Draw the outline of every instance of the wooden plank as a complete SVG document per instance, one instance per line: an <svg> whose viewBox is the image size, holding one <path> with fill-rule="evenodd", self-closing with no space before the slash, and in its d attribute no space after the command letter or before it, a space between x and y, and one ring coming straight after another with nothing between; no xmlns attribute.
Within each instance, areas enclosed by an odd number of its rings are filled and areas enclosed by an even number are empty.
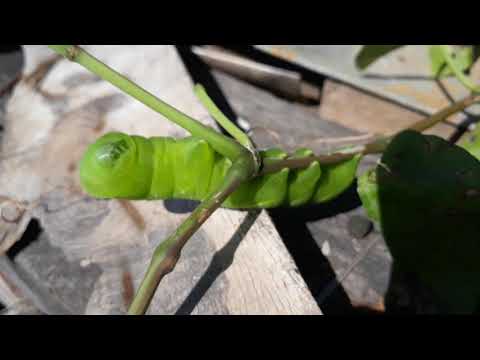
<svg viewBox="0 0 480 360"><path fill-rule="evenodd" d="M319 113L320 117L336 122L344 126L361 132L374 133L385 133L395 131L405 127L421 119L426 116L405 108L391 102L366 93L351 86L346 85L331 79L327 79L324 84L321 106L319 108ZM450 124L442 123L425 132L447 138L455 134L456 128ZM451 118L459 118L456 115Z"/></svg>
<svg viewBox="0 0 480 360"><path fill-rule="evenodd" d="M298 209L276 209L268 211L270 216L320 307L325 314L398 312L419 313L433 313L438 312L430 294L413 278L400 273L395 269L391 256L380 231L375 227L363 234L355 233L353 229L353 221L367 221L354 185L338 198L326 204ZM380 121L378 126L369 124L364 116L369 110L367 105L378 100L368 100L372 96L349 89L341 89L342 94L350 94L341 101L331 101L324 98L320 106L307 106L286 101L270 93L218 71L213 71L213 76L238 120L247 122L249 127L269 129L258 140L260 146L278 146L290 149L308 145L313 139L320 138L312 144L325 143L325 138L333 138L358 136L360 132L373 132L392 131L396 128L390 126L395 116L385 116L386 121ZM392 113L400 118L407 117L399 122L405 126L419 119L404 113L404 109L389 103L378 103L370 114L385 112ZM326 120L318 115L326 100L332 114L341 114L343 107L350 107L349 114L351 122L342 124L338 119ZM367 156L360 163L359 174L376 165L379 156ZM442 125L431 132L448 137L451 133ZM357 117L352 109L359 104L366 111Z"/></svg>
<svg viewBox="0 0 480 360"><path fill-rule="evenodd" d="M184 202L141 201L127 203L95 200L85 195L79 186L76 165L87 144L105 132L114 130L149 136L183 136L185 132L137 102L121 94L109 84L100 81L75 64L61 60L50 69L41 80L34 83L23 81L17 86L8 104L0 168L0 196L31 204L31 215L40 221L44 234L36 241L44 246L31 246L16 255L15 263L49 289L75 313L100 314L123 313L132 296L130 282L137 288L154 248L179 225L192 209L191 204ZM222 209L215 213L186 246L175 271L166 277L152 303L150 314L190 313L195 314L322 314L266 213L254 214ZM215 125L193 94L191 81L173 46L87 46L91 52L110 65L163 99L205 123ZM26 54L26 76L49 57L43 46L27 46ZM82 280L84 287L70 285ZM70 301L77 294L77 302Z"/></svg>
<svg viewBox="0 0 480 360"><path fill-rule="evenodd" d="M453 76L436 80L431 72L431 64L428 45L409 45L393 51L370 65L367 69L361 70L356 67L354 59L363 45L256 45L256 47L278 58L283 59L328 78L346 84L348 88L358 89L388 103L393 103L426 115L432 114L447 106L453 101L457 101L469 95L469 90L459 82L457 78ZM466 114L459 114L446 121L455 126L466 120ZM469 116L479 113L480 107L472 105ZM476 78L473 73L472 79Z"/></svg>
<svg viewBox="0 0 480 360"><path fill-rule="evenodd" d="M316 114L317 108L297 103L287 101L274 95L267 91L251 85L246 82L234 78L214 69L213 74L226 98L240 121L247 122L249 127L255 130L261 130L253 132L254 136L268 132L270 135L258 139L260 147L275 145L275 142L288 150L294 149L314 143L319 139L346 136L359 135L359 132L348 128L331 121L327 121Z"/></svg>
<svg viewBox="0 0 480 360"><path fill-rule="evenodd" d="M376 229L363 238L355 238L349 230L351 218L355 216L365 216L354 186L345 194L328 204L298 209L277 209L269 211L270 216L296 262L302 275L325 313L345 313L351 310L353 305L361 305L379 309L383 308L384 298L389 289L392 260L380 232ZM310 106L286 101L266 91L218 71L213 71L214 77L237 118L248 122L252 128L265 128L276 134L273 141L267 136L258 138L262 147L274 145L289 149L311 144L318 145L318 139L358 136L359 132L318 116L318 106ZM377 156L370 156L362 161L359 173L376 164ZM337 283L339 279L343 280L341 286Z"/></svg>

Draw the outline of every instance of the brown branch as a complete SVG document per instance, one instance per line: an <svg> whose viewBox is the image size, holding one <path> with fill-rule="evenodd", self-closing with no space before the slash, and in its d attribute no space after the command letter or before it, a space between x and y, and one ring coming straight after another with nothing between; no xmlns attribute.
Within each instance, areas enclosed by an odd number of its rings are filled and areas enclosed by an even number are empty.
<svg viewBox="0 0 480 360"><path fill-rule="evenodd" d="M422 132L432 127L438 123L480 101L480 94L475 94L458 101L432 115L413 124L393 134L380 136L371 142L363 145L354 146L350 149L341 150L331 154L325 155L310 156L301 158L289 158L282 160L266 159L259 175L263 175L276 172L284 168L289 168L291 169L308 167L312 162L316 161L320 164L333 164L350 159L356 155L362 155L382 153L396 134L406 130L412 130Z"/></svg>
<svg viewBox="0 0 480 360"><path fill-rule="evenodd" d="M408 129L417 131L421 132L426 130L430 128L439 122L444 120L458 112L462 111L468 107L480 101L480 94L475 94L467 97L459 101L454 103L448 107L443 109L429 117L421 120L409 127Z"/></svg>
<svg viewBox="0 0 480 360"><path fill-rule="evenodd" d="M234 192L242 183L250 178L256 171L256 164L253 157L249 154L239 158L232 166L227 175L225 180L220 189L208 196L177 229L172 235L165 240L157 247L145 276L128 311L129 315L141 315L145 313L154 295L157 288L164 276L171 272L176 265L180 257L183 247L192 236L199 228L212 214L216 210L220 207L230 194Z"/></svg>

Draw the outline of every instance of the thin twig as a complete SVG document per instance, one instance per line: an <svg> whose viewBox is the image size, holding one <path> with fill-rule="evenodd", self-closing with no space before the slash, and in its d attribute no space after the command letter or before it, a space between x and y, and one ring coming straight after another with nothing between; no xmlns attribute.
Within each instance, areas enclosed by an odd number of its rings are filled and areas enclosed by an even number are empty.
<svg viewBox="0 0 480 360"><path fill-rule="evenodd" d="M421 120L393 134L381 136L371 142L364 145L359 145L349 148L344 149L328 155L324 155L310 156L302 158L289 158L282 160L269 159L264 162L263 167L259 175L262 175L276 172L284 168L307 168L312 162L317 161L320 165L333 164L348 160L357 155L362 155L382 153L396 134L405 130L412 130L421 132L431 128L438 123L480 101L480 94L475 94L466 97L441 110L427 118Z"/></svg>
<svg viewBox="0 0 480 360"><path fill-rule="evenodd" d="M158 246L155 251L153 257L142 282L128 311L128 315L141 315L145 313L154 295L157 288L163 277L172 271L175 267L180 257L181 252L184 246L187 242L198 229L211 215L215 210L219 208L229 195L235 191L243 182L249 179L256 170L254 159L250 156L246 156L239 159L233 164L228 173L224 182L218 190L207 197L183 223L179 226L175 232Z"/></svg>
<svg viewBox="0 0 480 360"><path fill-rule="evenodd" d="M422 132L430 128L441 121L445 120L449 117L463 110L476 103L480 102L480 94L474 94L452 104L448 108L443 109L429 117L421 120L409 127L409 129L418 131Z"/></svg>

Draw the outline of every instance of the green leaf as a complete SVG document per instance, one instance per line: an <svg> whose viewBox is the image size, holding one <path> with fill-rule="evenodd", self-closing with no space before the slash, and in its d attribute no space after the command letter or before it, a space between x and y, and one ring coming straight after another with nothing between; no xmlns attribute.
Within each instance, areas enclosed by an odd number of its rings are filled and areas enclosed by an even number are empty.
<svg viewBox="0 0 480 360"><path fill-rule="evenodd" d="M429 55L431 63L431 69L433 76L441 78L442 77L454 75L454 72L451 67L448 66L445 58L444 53L439 45L432 45L429 49ZM452 47L448 47L450 54L452 54L454 62L458 70L463 72L469 69L473 65L474 59L474 50L472 46L468 46L461 49L455 53Z"/></svg>
<svg viewBox="0 0 480 360"><path fill-rule="evenodd" d="M376 61L380 58L401 47L406 45L364 45L360 51L357 55L355 59L355 64L360 70L364 70L370 65Z"/></svg>
<svg viewBox="0 0 480 360"><path fill-rule="evenodd" d="M480 221L480 162L463 148L453 145L438 137L430 135L422 135L413 131L404 131L395 137L382 156L381 163L375 170L376 182L359 181L359 192L368 214L379 221L387 244L396 266L403 271L416 273L421 281L435 293L440 303L446 306L447 312L462 313L471 313L479 310L480 298Z"/></svg>
<svg viewBox="0 0 480 360"><path fill-rule="evenodd" d="M447 65L452 71L457 79L462 85L468 89L473 92L480 92L480 87L476 84L467 76L465 74L457 64L449 46L445 45L436 45L438 48L438 50L444 58Z"/></svg>
<svg viewBox="0 0 480 360"><path fill-rule="evenodd" d="M466 150L472 155L476 158L480 160L480 126L477 126L475 130L470 133L466 139L459 144L459 146L460 146Z"/></svg>
<svg viewBox="0 0 480 360"><path fill-rule="evenodd" d="M380 223L380 212L378 198L378 188L376 178L376 167L368 170L360 176L358 177L357 184L357 191L369 218L376 223Z"/></svg>
<svg viewBox="0 0 480 360"><path fill-rule="evenodd" d="M370 219L380 224L380 214L378 198L378 189L376 175L376 168L371 168L358 177L357 186L357 191L364 207ZM464 149L477 159L480 160L480 126L477 126L463 141L458 144L458 146Z"/></svg>

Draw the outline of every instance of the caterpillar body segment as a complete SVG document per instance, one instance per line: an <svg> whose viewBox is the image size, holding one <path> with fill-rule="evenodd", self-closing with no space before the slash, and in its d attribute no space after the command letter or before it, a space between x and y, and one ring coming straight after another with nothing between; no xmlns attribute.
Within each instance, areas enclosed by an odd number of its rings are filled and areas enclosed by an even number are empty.
<svg viewBox="0 0 480 360"><path fill-rule="evenodd" d="M271 208L281 206L284 200L288 185L288 179L289 169L284 169L275 173L257 177L243 184L228 198L224 204L225 207L236 208ZM269 149L259 153L261 158L284 159L289 155L280 149Z"/></svg>
<svg viewBox="0 0 480 360"><path fill-rule="evenodd" d="M293 207L306 204L312 197L317 189L317 185L322 173L319 162L312 162L308 168L293 171L289 183L287 197L288 204ZM299 149L294 153L293 157L303 157L313 155L312 151L308 149Z"/></svg>
<svg viewBox="0 0 480 360"><path fill-rule="evenodd" d="M180 199L203 200L223 182L232 162L214 150L205 140L194 137L176 139L169 137L156 137L148 138L113 132L105 135L88 147L80 164L80 177L82 186L87 193L98 198L146 199L150 200L176 198ZM228 208L246 209L251 208L270 208L282 206L298 206L329 201L349 187L355 178L356 170L360 157L356 157L338 164L321 166L318 162L312 162L306 169L291 169L285 168L275 173L256 177L242 185L228 197L222 206ZM279 149L270 149L260 152L261 159L285 159L289 154ZM298 149L292 157L305 157L313 154L309 149Z"/></svg>
<svg viewBox="0 0 480 360"><path fill-rule="evenodd" d="M143 199L149 195L154 167L153 147L151 142L144 138L136 136L129 136L118 133L110 133L101 137L93 144L89 146L80 163L80 177L81 183L86 192L95 197L102 198L116 198Z"/></svg>
<svg viewBox="0 0 480 360"><path fill-rule="evenodd" d="M322 169L322 175L317 184L317 190L310 202L317 203L323 203L331 200L340 194L339 189L342 189L341 192L347 189L352 183L355 178L355 176L359 163L361 159L361 155L357 155L350 160L349 160L334 164L325 165Z"/></svg>

